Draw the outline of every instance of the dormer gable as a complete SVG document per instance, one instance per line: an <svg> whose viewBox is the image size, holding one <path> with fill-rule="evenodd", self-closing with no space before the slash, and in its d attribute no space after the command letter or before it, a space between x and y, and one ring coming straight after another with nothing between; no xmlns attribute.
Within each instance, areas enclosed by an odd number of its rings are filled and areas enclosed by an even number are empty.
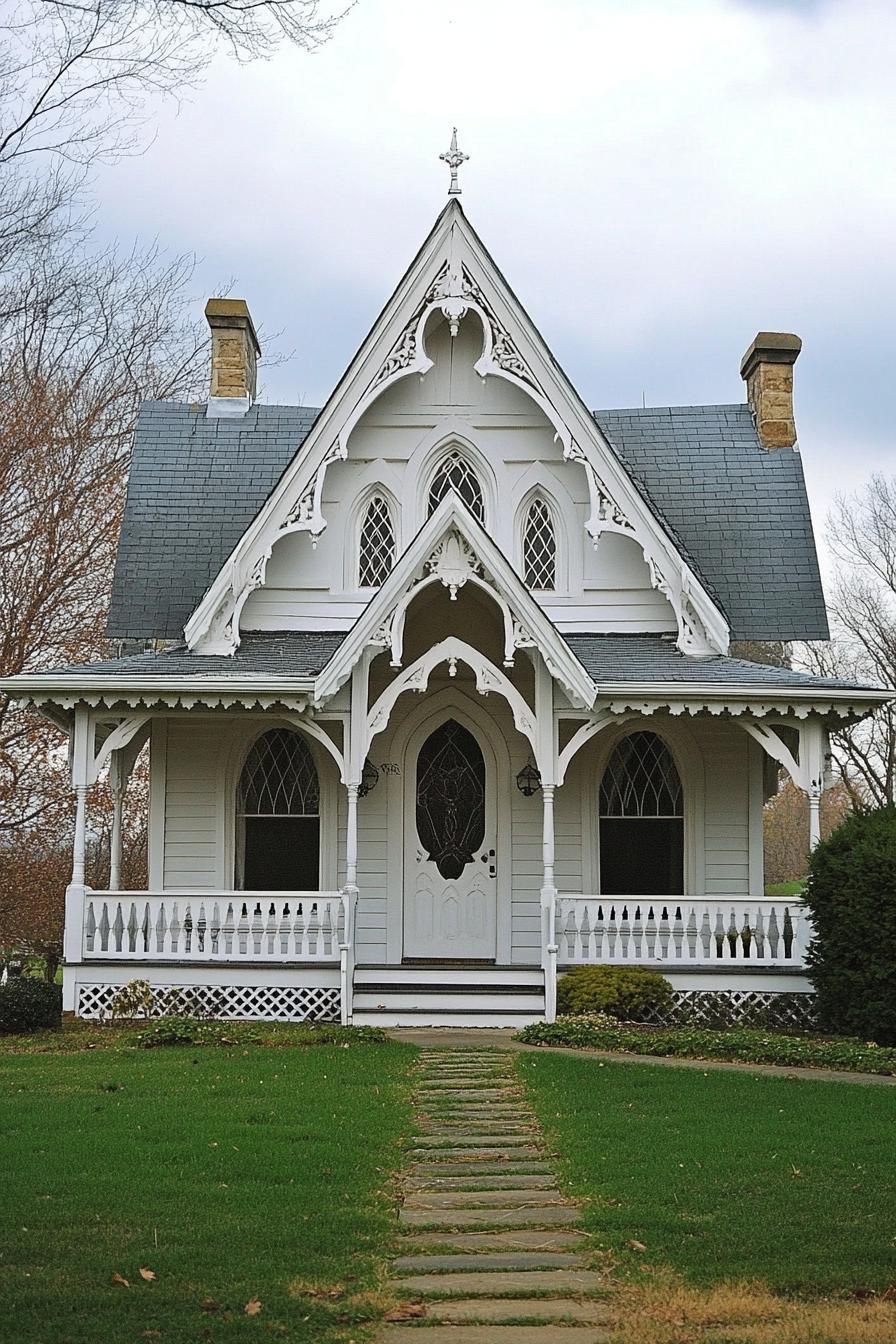
<svg viewBox="0 0 896 1344"><path fill-rule="evenodd" d="M220 570L185 626L186 641L196 652L223 653L238 647L242 612L252 593L263 587L274 546L290 535L306 533L313 548L328 528L326 496L328 470L349 459L353 435L374 406L409 379L426 379L438 372L435 344L474 343L471 370L482 382L501 381L535 408L551 428L559 461L585 482L588 504L581 535L567 539L570 552L614 534L636 547L643 557L648 583L669 602L678 647L697 656L726 651L729 631L724 612L678 541L635 484L554 359L455 200L442 211L432 231L292 461ZM487 520L485 470L478 476L472 475L483 491L482 512L488 528L517 526L516 515L510 518L507 499L495 500L492 521ZM451 455L451 436L444 424L436 427L433 451ZM423 475L405 481L405 489L420 491ZM466 460L458 432L458 472ZM557 533L570 519L556 518L553 524ZM550 518L552 500L542 499ZM426 488L435 489L433 473Z"/></svg>

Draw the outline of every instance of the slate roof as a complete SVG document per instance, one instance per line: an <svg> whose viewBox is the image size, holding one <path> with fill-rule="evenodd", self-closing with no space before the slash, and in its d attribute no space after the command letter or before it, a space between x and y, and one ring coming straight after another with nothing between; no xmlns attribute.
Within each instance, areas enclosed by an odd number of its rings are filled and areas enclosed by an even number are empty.
<svg viewBox="0 0 896 1344"><path fill-rule="evenodd" d="M672 642L656 635L600 635L573 632L563 637L598 687L611 683L708 686L764 687L770 690L809 689L841 691L871 689L862 685L720 656L702 660L682 654ZM42 675L73 680L128 676L168 679L183 677L234 678L257 677L280 677L290 681L315 677L344 641L345 632L281 632L245 634L234 656L193 654L183 645L162 653L149 653L54 669Z"/></svg>
<svg viewBox="0 0 896 1344"><path fill-rule="evenodd" d="M314 408L256 405L243 418L207 418L205 403L144 402L138 420L106 629L111 637L181 638L186 622L297 451L319 413Z"/></svg>
<svg viewBox="0 0 896 1344"><path fill-rule="evenodd" d="M873 689L860 683L818 677L796 671L724 656L699 659L682 654L672 642L656 635L605 635L586 633L567 633L564 638L589 675L598 685L610 683L648 683L709 686L740 686L775 689L862 690Z"/></svg>
<svg viewBox="0 0 896 1344"><path fill-rule="evenodd" d="M314 678L322 669L345 638L344 632L280 632L244 635L235 655L202 655L190 652L184 644L162 653L148 653L53 669L42 675L78 678L85 676L114 677L120 675L161 678L206 676L210 678L255 676L264 677L282 677L289 680Z"/></svg>
<svg viewBox="0 0 896 1344"><path fill-rule="evenodd" d="M800 456L791 450L767 452L760 446L747 404L595 411L595 418L647 500L726 613L734 639L811 639L828 637L825 610ZM243 419L206 418L205 406L151 401L142 407L138 423L107 626L111 637L181 638L185 623L304 440L319 412L312 408L257 405Z"/></svg>
<svg viewBox="0 0 896 1344"><path fill-rule="evenodd" d="M828 625L800 454L791 450L764 451L759 442L748 404L594 411L595 418L631 475L694 561L698 573L719 601L728 618L733 639L827 639Z"/></svg>

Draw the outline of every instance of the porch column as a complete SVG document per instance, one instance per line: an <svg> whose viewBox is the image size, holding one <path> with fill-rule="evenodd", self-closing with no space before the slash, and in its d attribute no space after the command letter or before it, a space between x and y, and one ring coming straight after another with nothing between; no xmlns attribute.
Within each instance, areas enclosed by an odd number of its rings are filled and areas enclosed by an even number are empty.
<svg viewBox="0 0 896 1344"><path fill-rule="evenodd" d="M809 808L809 844L810 852L814 850L820 841L821 835L820 812L821 789L817 787L812 787L808 790Z"/></svg>
<svg viewBox="0 0 896 1344"><path fill-rule="evenodd" d="M122 768L121 751L114 751L111 756L109 775L109 787L112 800L112 824L110 846L110 860L109 889L116 892L120 889L121 850L122 840L122 816L124 792L124 772Z"/></svg>
<svg viewBox="0 0 896 1344"><path fill-rule="evenodd" d="M340 947L341 991L341 1019L343 1026L351 1023L351 996L353 973L354 920L358 894L357 877L358 827L357 810L359 787L357 783L348 783L347 788L346 866L346 883L343 891L344 905L344 925L343 942Z"/></svg>
<svg viewBox="0 0 896 1344"><path fill-rule="evenodd" d="M546 784L542 789L543 803L543 881L541 893L543 962L545 977L545 1017L548 1022L554 1022L556 1014L556 983L557 945L555 939L556 909L554 804L555 786Z"/></svg>
<svg viewBox="0 0 896 1344"><path fill-rule="evenodd" d="M89 771L93 755L93 726L88 708L79 704L75 709L74 722L70 742L70 763L72 783L76 801L71 878L65 894L65 919L63 943L63 962L72 966L82 960L85 889L86 811ZM64 970L63 985L63 1011L72 1013L75 1009L74 975Z"/></svg>

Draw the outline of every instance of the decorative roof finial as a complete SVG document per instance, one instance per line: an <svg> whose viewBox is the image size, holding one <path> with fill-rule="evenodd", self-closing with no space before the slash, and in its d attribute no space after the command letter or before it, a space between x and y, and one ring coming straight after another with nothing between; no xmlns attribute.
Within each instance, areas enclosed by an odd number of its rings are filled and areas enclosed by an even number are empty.
<svg viewBox="0 0 896 1344"><path fill-rule="evenodd" d="M451 176L448 196L460 196L461 188L458 182L458 170L464 161L468 160L470 156L458 149L457 138L457 130L455 126L452 132L452 136L449 151L440 154L440 160L444 161L449 167Z"/></svg>

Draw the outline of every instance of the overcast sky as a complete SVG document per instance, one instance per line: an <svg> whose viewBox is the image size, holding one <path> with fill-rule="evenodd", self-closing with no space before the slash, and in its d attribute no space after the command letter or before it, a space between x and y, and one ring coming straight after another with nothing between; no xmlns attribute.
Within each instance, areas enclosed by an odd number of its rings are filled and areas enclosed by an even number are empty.
<svg viewBox="0 0 896 1344"><path fill-rule="evenodd" d="M795 331L805 343L796 371L797 423L819 539L833 493L856 488L873 470L896 471L892 425L896 255L896 3L892 0L358 0L329 43L314 56L287 50L271 61L243 67L221 58L188 102L153 110L158 132L149 150L99 173L101 230L124 241L155 237L168 249L198 253L197 303L223 287L248 301L256 322L291 359L263 373L263 400L321 405L445 202L448 174L438 158L457 123L461 147L472 156L462 170L463 206L584 399L593 407L741 401L740 357L758 329Z"/></svg>

